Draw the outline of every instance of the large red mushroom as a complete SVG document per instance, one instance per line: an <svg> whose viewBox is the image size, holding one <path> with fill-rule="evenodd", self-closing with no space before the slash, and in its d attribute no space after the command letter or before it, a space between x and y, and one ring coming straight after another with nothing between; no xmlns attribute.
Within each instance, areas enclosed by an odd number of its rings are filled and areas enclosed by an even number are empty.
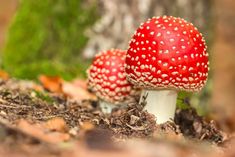
<svg viewBox="0 0 235 157"><path fill-rule="evenodd" d="M127 79L137 87L142 88L142 92L140 102L144 101L143 96L146 96L147 105L144 107L147 111L155 115L158 123L163 123L174 118L177 95L178 91L187 91L191 92L196 91L200 91L206 83L209 68L208 55L204 38L198 30L193 24L188 22L183 19L170 16L161 16L159 17L154 17L148 20L139 27L136 31L130 42L127 54L125 70L127 74Z"/></svg>
<svg viewBox="0 0 235 157"><path fill-rule="evenodd" d="M100 101L99 102L101 108L104 113L110 113L115 106L119 105L123 105L133 100L133 95L136 93L132 86L126 79L126 75L124 71L124 67L126 55L127 50L114 49L110 49L112 50L103 51L97 54L94 59L93 63L87 71L88 77L88 88L96 94Z"/></svg>

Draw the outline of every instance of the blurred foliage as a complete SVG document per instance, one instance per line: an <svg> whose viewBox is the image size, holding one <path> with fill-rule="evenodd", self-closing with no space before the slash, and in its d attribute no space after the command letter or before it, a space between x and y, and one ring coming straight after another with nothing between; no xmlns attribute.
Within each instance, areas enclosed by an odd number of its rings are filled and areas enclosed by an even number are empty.
<svg viewBox="0 0 235 157"><path fill-rule="evenodd" d="M187 109L190 108L191 103L190 102L190 98L192 95L192 93L186 92L180 91L182 92L179 92L177 99L176 105L177 103L177 108L183 109Z"/></svg>
<svg viewBox="0 0 235 157"><path fill-rule="evenodd" d="M88 39L84 34L85 29L94 23L97 18L98 18L96 10L96 3L92 1L89 4L82 0L46 0L42 1L38 0L21 0L20 5L9 30L7 42L4 49L3 60L2 67L12 75L12 76L20 78L35 79L39 74L54 75L59 75L66 79L70 79L74 77L78 74L84 75L87 64L81 58L81 51Z"/></svg>
<svg viewBox="0 0 235 157"><path fill-rule="evenodd" d="M203 94L197 93L196 94L192 92L185 92L183 91L179 92L177 99L177 108L184 109L195 108L197 112L200 116L204 116L207 115L208 111L208 107L207 102L204 101L208 99L208 95L206 91L204 90ZM203 96L204 98L202 100L199 98ZM200 102L203 101L205 102L201 103L203 105L200 105Z"/></svg>
<svg viewBox="0 0 235 157"><path fill-rule="evenodd" d="M48 103L54 104L53 103L54 101L52 97L51 97L45 92L38 91L34 90L33 93L33 95L34 93L36 97L45 101Z"/></svg>

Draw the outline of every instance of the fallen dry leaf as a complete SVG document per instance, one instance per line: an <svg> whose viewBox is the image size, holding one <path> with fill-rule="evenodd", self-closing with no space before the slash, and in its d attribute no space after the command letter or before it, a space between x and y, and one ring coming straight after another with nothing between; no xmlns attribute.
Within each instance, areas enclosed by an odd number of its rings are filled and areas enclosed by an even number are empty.
<svg viewBox="0 0 235 157"><path fill-rule="evenodd" d="M84 137L86 133L95 129L95 127L91 122L85 121L87 122L81 122L80 131L79 129L78 136L80 137Z"/></svg>
<svg viewBox="0 0 235 157"><path fill-rule="evenodd" d="M77 79L71 82L67 82L62 79L62 78L55 76L54 77L42 75L39 78L40 82L42 83L43 87L51 92L56 93L61 93L74 99L78 100L89 99L93 100L97 100L96 96L88 92L86 86L86 82L85 80Z"/></svg>
<svg viewBox="0 0 235 157"><path fill-rule="evenodd" d="M8 80L9 79L9 75L6 71L2 70L0 70L0 78L4 80Z"/></svg>
<svg viewBox="0 0 235 157"><path fill-rule="evenodd" d="M70 97L74 99L80 100L87 99L93 100L97 100L96 96L90 93L85 89L79 86L69 82L64 82L62 88L63 92Z"/></svg>
<svg viewBox="0 0 235 157"><path fill-rule="evenodd" d="M46 122L45 123L45 127L50 130L52 131L65 132L66 132L68 128L64 119L60 117L56 117L54 118L53 118L49 120Z"/></svg>
<svg viewBox="0 0 235 157"><path fill-rule="evenodd" d="M84 89L87 89L87 81L79 78L76 79L71 82L76 86L78 86Z"/></svg>
<svg viewBox="0 0 235 157"><path fill-rule="evenodd" d="M96 127L90 122L83 122L82 126L81 124L81 129L84 131L86 131L94 129Z"/></svg>
<svg viewBox="0 0 235 157"><path fill-rule="evenodd" d="M41 141L47 142L50 143L57 143L67 141L70 139L70 135L66 133L55 132L51 132L43 125L39 123L35 124L31 124L28 122L24 120L19 120L18 124L17 125L18 128L25 133L32 136Z"/></svg>
<svg viewBox="0 0 235 157"><path fill-rule="evenodd" d="M32 85L32 89L39 92L43 92L44 90L42 86L38 84L36 84L36 83Z"/></svg>
<svg viewBox="0 0 235 157"><path fill-rule="evenodd" d="M166 139L170 141L183 141L185 140L183 135L180 130L179 127L172 122L168 122L157 126L156 129L153 134L153 137L157 139L162 139L166 140Z"/></svg>
<svg viewBox="0 0 235 157"><path fill-rule="evenodd" d="M50 92L61 93L62 93L62 89L63 79L59 78L61 77L56 76L52 76L40 75L39 78L39 80L45 89L49 90Z"/></svg>

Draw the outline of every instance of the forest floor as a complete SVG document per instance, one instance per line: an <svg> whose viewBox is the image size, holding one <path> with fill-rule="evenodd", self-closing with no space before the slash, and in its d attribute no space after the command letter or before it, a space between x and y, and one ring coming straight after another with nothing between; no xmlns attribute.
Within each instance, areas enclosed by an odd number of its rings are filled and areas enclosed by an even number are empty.
<svg viewBox="0 0 235 157"><path fill-rule="evenodd" d="M212 157L219 156L221 157L234 156L235 152L233 148L235 144L235 139L233 135L222 131L217 128L215 121L198 116L194 109L180 110L176 111L175 119L170 122L160 125L156 124L154 117L143 110L143 106L139 105L134 102L125 108L114 110L109 116L102 113L95 99L86 99L74 100L66 94L57 92L50 92L44 88L51 90L55 85L48 86L48 81L42 85L27 81L21 81L12 79L0 80L0 155L10 157L35 157L39 156L50 157L58 156L60 157L101 156L134 156L138 157L151 156L181 157L188 156Z"/></svg>

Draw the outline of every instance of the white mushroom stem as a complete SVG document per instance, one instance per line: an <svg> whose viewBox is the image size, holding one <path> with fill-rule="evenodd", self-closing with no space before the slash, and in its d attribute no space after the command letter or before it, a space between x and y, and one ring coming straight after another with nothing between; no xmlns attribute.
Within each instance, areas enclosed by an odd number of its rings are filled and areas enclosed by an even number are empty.
<svg viewBox="0 0 235 157"><path fill-rule="evenodd" d="M99 103L100 107L102 112L106 114L110 114L111 113L113 108L115 108L115 105L111 103L104 101L100 100Z"/></svg>
<svg viewBox="0 0 235 157"><path fill-rule="evenodd" d="M170 121L170 119L174 119L175 110L176 110L177 91L173 90L143 90L141 94L141 96L140 103L144 101L148 102L147 103L144 109L148 111L150 113L155 115L158 124L161 124L167 121Z"/></svg>

